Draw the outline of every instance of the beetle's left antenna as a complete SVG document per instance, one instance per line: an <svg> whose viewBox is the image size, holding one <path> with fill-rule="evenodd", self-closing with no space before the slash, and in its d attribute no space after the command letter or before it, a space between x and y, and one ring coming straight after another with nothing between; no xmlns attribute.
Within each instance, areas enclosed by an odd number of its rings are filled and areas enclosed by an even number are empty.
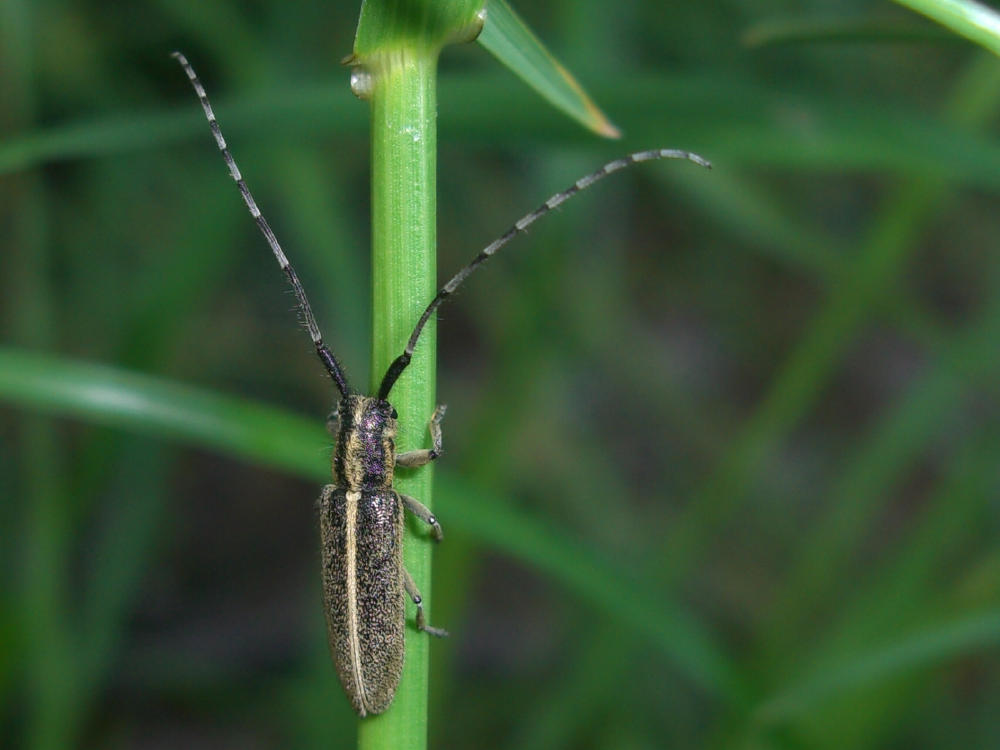
<svg viewBox="0 0 1000 750"><path fill-rule="evenodd" d="M333 354L325 344L303 287L268 223L261 213L225 141L204 88L190 63L182 53L174 51L172 55L184 69L198 97L218 147L241 194L251 214L268 243L281 268L291 284L304 318L305 325L314 344L317 353L343 397L347 396L350 391L342 367Z"/></svg>

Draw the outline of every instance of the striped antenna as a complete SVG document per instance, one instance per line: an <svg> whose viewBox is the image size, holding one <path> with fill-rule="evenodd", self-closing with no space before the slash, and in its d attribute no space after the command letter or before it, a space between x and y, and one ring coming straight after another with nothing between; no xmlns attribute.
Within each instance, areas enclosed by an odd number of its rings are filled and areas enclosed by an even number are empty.
<svg viewBox="0 0 1000 750"><path fill-rule="evenodd" d="M281 268L289 280L303 315L305 325L316 349L317 353L343 397L351 392L340 364L324 342L302 285L268 223L261 213L225 141L204 88L190 63L182 53L176 51L171 54L183 68L198 97L218 147L251 215L268 243Z"/></svg>
<svg viewBox="0 0 1000 750"><path fill-rule="evenodd" d="M378 397L384 400L401 374L409 364L417 342L426 324L439 306L479 267L520 233L524 233L531 225L567 200L611 174L641 162L662 159L680 159L687 160L706 168L711 168L710 162L698 155L687 151L667 149L658 149L633 153L608 163L596 171L578 180L567 189L552 196L540 206L517 221L502 235L487 246L467 265L458 272L440 289L421 315L402 353L390 365L379 387Z"/></svg>

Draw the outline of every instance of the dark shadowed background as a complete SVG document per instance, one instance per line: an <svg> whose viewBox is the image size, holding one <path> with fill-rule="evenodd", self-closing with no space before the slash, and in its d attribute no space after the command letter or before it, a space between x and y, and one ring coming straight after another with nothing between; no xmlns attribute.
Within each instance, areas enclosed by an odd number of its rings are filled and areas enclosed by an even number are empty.
<svg viewBox="0 0 1000 750"><path fill-rule="evenodd" d="M442 278L548 195L623 152L660 146L694 149L714 161L711 173L678 161L643 165L593 188L512 245L441 310L438 398L449 405L436 502L447 538L435 551L433 621L452 630L451 640L432 644L431 746L445 748L920 748L1000 746L1000 548L998 542L1000 344L999 61L889 3L684 2L567 0L514 5L626 134L620 143L598 140L552 109L475 44L445 51L440 78L439 267ZM182 48L203 77L236 157L307 287L328 340L358 384L368 382L368 110L346 86L357 3L4 1L0 11L0 581L0 745L44 750L74 747L196 748L349 747L356 721L336 681L323 636L314 504L328 455L322 426L334 394L298 325L288 287L229 180L187 81L168 53ZM110 394L121 371L232 397L236 413L262 402L316 426L298 475L170 433L76 414L60 400L18 398L2 383L33 366L55 375L82 362L104 364ZM249 439L276 440L293 428L265 420Z"/></svg>

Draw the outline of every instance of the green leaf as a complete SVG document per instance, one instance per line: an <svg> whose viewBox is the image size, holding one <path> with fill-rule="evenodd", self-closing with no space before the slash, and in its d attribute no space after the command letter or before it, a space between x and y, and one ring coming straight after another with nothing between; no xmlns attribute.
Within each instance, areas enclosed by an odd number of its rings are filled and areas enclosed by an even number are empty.
<svg viewBox="0 0 1000 750"><path fill-rule="evenodd" d="M993 647L1000 641L1000 611L993 610L941 625L926 631L900 638L895 643L830 668L823 669L765 702L757 712L757 719L768 723L787 719L807 712L810 708L835 696L888 680L919 668L939 663L947 659Z"/></svg>
<svg viewBox="0 0 1000 750"><path fill-rule="evenodd" d="M1000 147L993 140L913 109L876 109L829 93L791 91L769 92L752 83L720 75L629 75L630 85L624 89L609 76L597 77L593 87L614 111L632 111L627 130L634 140L654 145L664 139L710 153L713 160L734 167L747 165L816 170L840 175L846 170L886 171L908 175L939 175L989 188L1000 186ZM162 113L85 119L24 132L0 143L0 174L9 174L52 162L160 149L164 143L189 140L203 145L204 123L201 113L181 104ZM450 75L439 82L440 125L442 137L464 144L514 147L528 138L564 145L568 137L577 144L586 138L554 125L550 112L532 105L533 96L517 83L478 75ZM221 117L224 113L229 137L242 132L268 138L316 139L337 136L359 138L367 132L365 111L350 94L334 95L331 90L343 87L341 82L292 85L261 95L214 102ZM504 101L505 115L498 119L496 101ZM801 118L784 117L786 111L800 112Z"/></svg>
<svg viewBox="0 0 1000 750"><path fill-rule="evenodd" d="M318 449L330 442L315 422L263 404L258 404L169 381L100 364L72 361L49 355L0 347L0 399L33 407L42 412L77 417L102 425L125 428L139 433L167 438L180 437L190 444L199 445L274 467L284 468L305 476L329 479L316 458Z"/></svg>
<svg viewBox="0 0 1000 750"><path fill-rule="evenodd" d="M257 463L271 465L317 481L329 481L329 466L320 446L330 443L317 422L261 404L107 366L9 348L0 347L0 401L32 407L42 412L75 417L152 436L177 439ZM643 636L687 678L712 694L730 695L736 686L730 659L698 621L659 591L636 582L634 576L556 529L472 485L442 480L440 498L452 528L527 562L633 633Z"/></svg>
<svg viewBox="0 0 1000 750"><path fill-rule="evenodd" d="M773 45L800 43L853 43L890 42L935 43L955 41L954 36L941 29L923 22L901 23L897 20L874 16L854 17L795 14L758 21L745 29L741 36L742 43L747 47L756 48Z"/></svg>
<svg viewBox="0 0 1000 750"><path fill-rule="evenodd" d="M486 22L478 41L501 62L554 106L599 135L610 138L620 138L620 131L596 105L564 66L548 52L523 21L504 0L488 0Z"/></svg>
<svg viewBox="0 0 1000 750"><path fill-rule="evenodd" d="M995 53L1000 55L1000 14L985 5L969 0L895 0L900 4L926 16L955 32Z"/></svg>
<svg viewBox="0 0 1000 750"><path fill-rule="evenodd" d="M637 581L633 571L627 571L554 528L475 486L461 484L452 480L441 482L441 495L450 517L457 512L462 518L462 528L468 533L515 558L529 563L618 623L643 636L674 665L682 675L710 694L732 697L737 688L731 663L721 646L710 637L709 631L679 605L669 601L662 591Z"/></svg>

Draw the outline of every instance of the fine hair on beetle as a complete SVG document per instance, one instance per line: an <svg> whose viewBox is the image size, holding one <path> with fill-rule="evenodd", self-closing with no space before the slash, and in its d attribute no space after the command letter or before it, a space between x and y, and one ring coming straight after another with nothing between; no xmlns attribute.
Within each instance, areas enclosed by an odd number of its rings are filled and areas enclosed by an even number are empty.
<svg viewBox="0 0 1000 750"><path fill-rule="evenodd" d="M428 525L435 542L444 537L438 520L420 501L397 491L393 485L395 467L422 467L440 456L442 448L441 422L446 407L438 406L428 420L431 448L396 451L397 413L388 400L392 388L409 364L424 328L437 309L471 274L511 240L565 201L612 173L641 162L662 159L683 159L708 168L710 162L688 150L660 149L636 152L608 163L552 197L520 219L486 247L436 292L417 321L401 353L391 362L374 396L363 395L350 387L340 363L324 341L301 282L247 186L223 136L206 93L196 73L182 53L173 53L196 92L218 147L246 205L292 287L307 330L317 353L339 393L332 463L333 482L322 489L319 501L323 598L330 650L341 682L355 710L362 717L383 712L393 700L403 667L406 595L416 607L415 628L439 637L448 633L426 623L419 590L402 562L404 507Z"/></svg>

